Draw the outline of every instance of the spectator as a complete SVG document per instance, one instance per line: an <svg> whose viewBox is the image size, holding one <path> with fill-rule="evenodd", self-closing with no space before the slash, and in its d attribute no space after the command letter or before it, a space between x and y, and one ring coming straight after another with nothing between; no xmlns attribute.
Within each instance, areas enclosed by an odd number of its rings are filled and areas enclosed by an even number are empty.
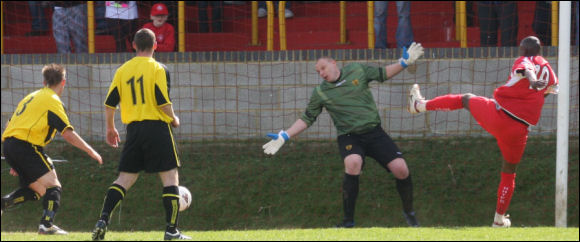
<svg viewBox="0 0 580 242"><path fill-rule="evenodd" d="M471 27L475 26L475 12L473 8L474 8L474 2L471 1L467 1L466 4L466 21L467 27ZM456 3L457 5L457 2ZM454 16L455 18L455 15Z"/></svg>
<svg viewBox="0 0 580 242"><path fill-rule="evenodd" d="M116 52L124 52L128 51L127 42L132 43L132 39L131 39L136 28L136 19L138 19L138 10L137 6L136 1L106 1L106 12L105 16L110 27L115 40L116 48Z"/></svg>
<svg viewBox="0 0 580 242"><path fill-rule="evenodd" d="M465 3L466 13L466 23L467 27L472 27L477 26L476 24L474 6L474 2L470 1L468 1ZM454 13L453 11L454 17L454 22L455 24L457 20L455 18L457 14L455 11L455 9L457 9L458 2L454 2Z"/></svg>
<svg viewBox="0 0 580 242"><path fill-rule="evenodd" d="M258 17L261 18L267 16L267 11L266 2L264 1L259 1L258 4ZM291 6L291 2L290 1L286 1L285 8L285 18L292 18L294 15L292 11L290 10ZM275 14L277 12L278 6L279 1L273 1L274 5L274 10Z"/></svg>
<svg viewBox="0 0 580 242"><path fill-rule="evenodd" d="M551 1L537 1L536 3L533 22L532 27L536 35L544 46L551 46Z"/></svg>
<svg viewBox="0 0 580 242"><path fill-rule="evenodd" d="M44 6L43 2L37 1L28 1L29 9L32 20L31 27L31 31L25 35L28 36L34 36L47 35L49 30L48 22L45 18L44 10L45 4Z"/></svg>
<svg viewBox="0 0 580 242"><path fill-rule="evenodd" d="M501 33L501 46L517 46L518 22L517 7L517 3L513 1L479 1L477 8L481 34L480 33L481 47L493 46L497 46L498 40L498 25Z"/></svg>
<svg viewBox="0 0 580 242"><path fill-rule="evenodd" d="M72 53L71 43L71 37L74 44L74 49L76 53L84 53L88 52L87 43L87 7L85 1L54 1L52 3L54 7L53 17L52 15L53 34L57 48L57 53Z"/></svg>
<svg viewBox="0 0 580 242"><path fill-rule="evenodd" d="M396 1L397 10L398 16L398 24L395 36L398 48L407 47L407 49L414 40L410 17L410 6L411 2L407 1ZM387 38L386 21L387 17L388 1L376 1L374 4L374 12L375 48L379 49L379 48L383 49L387 48Z"/></svg>
<svg viewBox="0 0 580 242"><path fill-rule="evenodd" d="M168 15L169 15L167 7L162 3L157 3L152 6L151 11L150 17L153 22L146 23L142 28L147 28L151 30L155 33L157 44L156 52L170 52L174 51L175 47L175 33L174 28L171 24L167 23Z"/></svg>
<svg viewBox="0 0 580 242"><path fill-rule="evenodd" d="M222 1L199 1L198 4L199 26L199 32L204 33L209 32L209 28L207 10L208 5L211 5L212 11L212 32L222 32L222 14L223 10L222 5Z"/></svg>
<svg viewBox="0 0 580 242"><path fill-rule="evenodd" d="M533 29L539 39L544 46L552 46L551 39L552 34L551 23L551 13L552 1L537 1L532 26ZM578 44L578 1L573 3L577 6L572 6L572 15L577 15L571 20L571 25L575 27L571 30L571 33L575 33L575 35L571 37L571 44L579 45ZM574 25L574 18L576 22Z"/></svg>
<svg viewBox="0 0 580 242"><path fill-rule="evenodd" d="M95 26L95 34L108 34L109 28L106 19L105 20L106 7L105 5L106 1L94 1L94 6Z"/></svg>
<svg viewBox="0 0 580 242"><path fill-rule="evenodd" d="M170 24L175 28L178 24L177 17L178 19L178 1L153 1L151 2L140 2L137 4L142 4L139 6L143 6L143 5L153 7L151 6L158 3L162 3L167 7L168 13L168 19L166 22ZM185 6L191 6L196 4L194 4L195 2L193 1L185 1Z"/></svg>

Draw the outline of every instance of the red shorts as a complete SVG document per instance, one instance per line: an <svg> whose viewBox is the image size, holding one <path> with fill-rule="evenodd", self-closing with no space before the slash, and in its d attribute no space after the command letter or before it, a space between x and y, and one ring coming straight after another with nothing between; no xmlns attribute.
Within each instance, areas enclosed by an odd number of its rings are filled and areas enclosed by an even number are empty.
<svg viewBox="0 0 580 242"><path fill-rule="evenodd" d="M504 158L508 163L515 164L519 163L525 149L528 135L528 126L525 124L512 118L499 107L494 100L484 97L477 96L469 99L469 109L472 115L475 119L484 129L495 137L501 152Z"/></svg>

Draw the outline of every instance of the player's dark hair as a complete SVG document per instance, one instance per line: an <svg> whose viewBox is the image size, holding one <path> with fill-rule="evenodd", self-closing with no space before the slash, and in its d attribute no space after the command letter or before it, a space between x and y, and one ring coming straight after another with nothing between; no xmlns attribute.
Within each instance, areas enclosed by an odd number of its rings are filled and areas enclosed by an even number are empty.
<svg viewBox="0 0 580 242"><path fill-rule="evenodd" d="M143 28L136 32L136 33L133 41L137 47L137 51L147 51L152 49L154 44L156 40L154 32L152 30L145 28Z"/></svg>
<svg viewBox="0 0 580 242"><path fill-rule="evenodd" d="M65 76L66 72L65 68L62 66L58 64L50 63L52 64L45 65L42 70L42 73L44 80L49 87L52 87L61 83Z"/></svg>
<svg viewBox="0 0 580 242"><path fill-rule="evenodd" d="M540 54L541 50L541 45L540 41L537 37L533 36L528 36L522 40L520 44L519 51L520 56L536 56Z"/></svg>

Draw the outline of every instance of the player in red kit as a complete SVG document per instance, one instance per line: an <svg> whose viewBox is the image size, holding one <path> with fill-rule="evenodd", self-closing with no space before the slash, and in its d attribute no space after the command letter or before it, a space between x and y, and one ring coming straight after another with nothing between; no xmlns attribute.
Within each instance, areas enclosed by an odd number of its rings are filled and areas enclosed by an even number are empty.
<svg viewBox="0 0 580 242"><path fill-rule="evenodd" d="M146 23L142 28L147 28L151 30L155 33L157 43L157 47L156 52L173 52L175 49L175 33L174 28L171 24L167 23L168 15L168 11L166 6L162 3L157 3L152 6L150 19L151 18L152 22Z"/></svg>
<svg viewBox="0 0 580 242"><path fill-rule="evenodd" d="M462 108L467 109L478 123L488 132L494 136L504 159L501 172L501 179L498 189L496 210L493 227L509 227L511 222L506 214L515 186L516 169L524 152L530 126L538 123L543 105L545 96L558 93L558 80L549 63L540 55L541 47L539 39L534 36L528 36L521 41L519 48L520 57L515 60L507 82L495 90L493 99L474 95L470 93L464 94L450 94L437 97L427 101L421 96L418 84L414 84L410 91L408 111L414 114L429 111L450 111Z"/></svg>

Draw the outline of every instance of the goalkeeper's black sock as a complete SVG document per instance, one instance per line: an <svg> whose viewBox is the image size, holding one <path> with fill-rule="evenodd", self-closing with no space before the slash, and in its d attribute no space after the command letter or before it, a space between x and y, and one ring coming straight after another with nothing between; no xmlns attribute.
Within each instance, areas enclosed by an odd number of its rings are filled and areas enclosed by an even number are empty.
<svg viewBox="0 0 580 242"><path fill-rule="evenodd" d="M179 190L178 186L169 186L163 188L163 203L166 213L166 225L167 223L166 231L172 233L176 233L176 229L178 225L179 209Z"/></svg>
<svg viewBox="0 0 580 242"><path fill-rule="evenodd" d="M401 198L403 205L403 209L406 213L413 212L413 186L411 178L411 177L410 173L407 178L403 179L396 179L396 187L399 194Z"/></svg>
<svg viewBox="0 0 580 242"><path fill-rule="evenodd" d="M55 215L59 208L62 190L61 187L53 187L47 189L44 198L43 202L43 206L44 210L43 215L40 221L41 224L48 228L51 227L54 220Z"/></svg>
<svg viewBox="0 0 580 242"><path fill-rule="evenodd" d="M115 209L120 205L126 193L126 190L121 186L117 184L112 184L109 188L106 195L102 210L100 219L105 221L108 225L111 216L114 210Z"/></svg>
<svg viewBox="0 0 580 242"><path fill-rule="evenodd" d="M19 188L8 194L2 197L2 210L13 206L19 204L23 203L27 201L35 201L40 199L40 195L35 192L29 188Z"/></svg>
<svg viewBox="0 0 580 242"><path fill-rule="evenodd" d="M358 195L359 189L359 175L350 175L345 173L343 181L343 207L345 216L343 221L354 222L354 216L356 201Z"/></svg>

